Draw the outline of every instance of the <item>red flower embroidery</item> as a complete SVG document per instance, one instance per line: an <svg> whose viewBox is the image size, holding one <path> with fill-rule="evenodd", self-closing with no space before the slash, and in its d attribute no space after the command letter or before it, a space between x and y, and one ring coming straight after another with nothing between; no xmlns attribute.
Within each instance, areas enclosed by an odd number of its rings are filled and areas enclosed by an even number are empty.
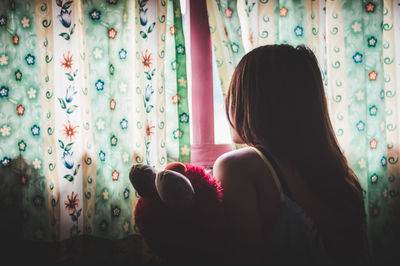
<svg viewBox="0 0 400 266"><path fill-rule="evenodd" d="M18 45L19 43L19 37L16 33L14 36L13 34L12 40L14 45Z"/></svg>
<svg viewBox="0 0 400 266"><path fill-rule="evenodd" d="M149 70L151 66L152 62L152 57L151 59L152 54L147 52L149 51L147 50L146 50L144 55L142 52L142 62L143 66Z"/></svg>
<svg viewBox="0 0 400 266"><path fill-rule="evenodd" d="M146 131L146 134L149 139L153 133L154 135L153 129L156 127L151 125L151 120L150 123L147 119L145 127Z"/></svg>
<svg viewBox="0 0 400 266"><path fill-rule="evenodd" d="M112 179L113 181L117 181L119 177L119 172L114 169L114 171L112 173Z"/></svg>
<svg viewBox="0 0 400 266"><path fill-rule="evenodd" d="M172 26L170 28L170 33L171 35L175 35L175 28L176 27Z"/></svg>
<svg viewBox="0 0 400 266"><path fill-rule="evenodd" d="M286 17L288 12L288 9L284 6L282 6L279 11L280 18L281 17Z"/></svg>
<svg viewBox="0 0 400 266"><path fill-rule="evenodd" d="M176 93L173 97L172 95L172 103L175 104L179 104L180 100L180 95L179 97Z"/></svg>
<svg viewBox="0 0 400 266"><path fill-rule="evenodd" d="M108 35L109 39L115 39L117 32L114 28L112 28L108 30Z"/></svg>
<svg viewBox="0 0 400 266"><path fill-rule="evenodd" d="M67 56L64 54L63 55L63 61L61 61L61 66L63 66L65 70L71 71L72 65L72 54L71 56L69 50Z"/></svg>
<svg viewBox="0 0 400 266"><path fill-rule="evenodd" d="M111 110L115 110L116 104L116 102L113 98L110 102L110 108Z"/></svg>
<svg viewBox="0 0 400 266"><path fill-rule="evenodd" d="M67 138L69 138L70 143L72 141L72 137L74 137L74 136L77 132L76 128L80 126L72 126L69 120L67 121L68 125L66 123L64 126L64 133Z"/></svg>
<svg viewBox="0 0 400 266"><path fill-rule="evenodd" d="M78 207L79 200L78 198L78 194L74 194L74 192L73 191L71 195L67 195L67 201L63 202L65 203L65 207L69 212L71 214L75 212L77 207Z"/></svg>
<svg viewBox="0 0 400 266"><path fill-rule="evenodd" d="M375 70L371 70L373 71L369 72L368 77L369 75L369 80L371 81L375 81L377 77L377 72Z"/></svg>
<svg viewBox="0 0 400 266"><path fill-rule="evenodd" d="M373 139L369 142L370 144L370 149L376 149L377 145L377 141L374 139Z"/></svg>
<svg viewBox="0 0 400 266"><path fill-rule="evenodd" d="M113 216L119 216L120 214L120 209L116 207L116 209L115 207L112 211Z"/></svg>
<svg viewBox="0 0 400 266"><path fill-rule="evenodd" d="M365 5L366 12L367 12L371 13L375 11L375 4L374 4L371 2L370 2Z"/></svg>
<svg viewBox="0 0 400 266"><path fill-rule="evenodd" d="M21 105L23 104L19 104L16 108L17 112L17 114L21 116L24 115L25 108Z"/></svg>
<svg viewBox="0 0 400 266"><path fill-rule="evenodd" d="M227 18L231 18L233 13L233 10L229 8L226 8L224 11L226 19Z"/></svg>

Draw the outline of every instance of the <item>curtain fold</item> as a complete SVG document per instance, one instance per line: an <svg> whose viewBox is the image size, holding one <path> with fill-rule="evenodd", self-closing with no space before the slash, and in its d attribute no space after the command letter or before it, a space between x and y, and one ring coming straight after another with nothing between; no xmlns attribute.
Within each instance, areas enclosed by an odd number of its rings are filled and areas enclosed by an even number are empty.
<svg viewBox="0 0 400 266"><path fill-rule="evenodd" d="M305 45L311 48L318 58L328 100L330 116L340 146L361 183L364 193L370 243L375 263L390 262L394 257L394 247L400 234L399 181L400 167L398 161L399 154L398 111L399 100L397 92L399 88L397 80L400 68L397 63L399 36L398 26L400 13L399 2L390 0L364 1L335 0L329 1L259 0L217 1L208 0L207 4L209 16L210 30L223 92L226 92L234 68L243 54L234 52L243 50L247 52L261 45L287 43L293 45Z"/></svg>
<svg viewBox="0 0 400 266"><path fill-rule="evenodd" d="M138 197L129 180L128 174L132 164L141 163L152 166L159 170L163 169L169 161L190 161L190 140L186 69L186 57L181 14L179 1L149 0L129 0L86 1L54 0L18 1L0 0L0 25L0 146L1 174L7 176L0 181L1 208L19 208L23 214L23 224L18 224L23 230L22 239L33 240L62 240L84 235L113 239L121 239L138 233L135 226L133 213ZM13 189L20 192L22 200L14 196ZM18 188L11 186L16 177Z"/></svg>

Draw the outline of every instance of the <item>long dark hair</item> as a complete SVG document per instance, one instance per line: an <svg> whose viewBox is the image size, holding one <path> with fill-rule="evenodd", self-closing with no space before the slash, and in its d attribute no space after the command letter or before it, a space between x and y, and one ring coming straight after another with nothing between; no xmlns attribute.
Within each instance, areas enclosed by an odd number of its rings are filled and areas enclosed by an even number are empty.
<svg viewBox="0 0 400 266"><path fill-rule="evenodd" d="M262 146L278 161L284 162L295 167L306 180L310 190L322 200L335 206L338 202L347 203L357 200L359 209L363 203L362 190L358 181L340 149L331 124L328 112L327 101L317 59L311 50L302 46L293 47L289 45L267 45L253 50L244 56L236 68L232 78L226 98L226 114L231 125L245 143L252 146Z"/></svg>

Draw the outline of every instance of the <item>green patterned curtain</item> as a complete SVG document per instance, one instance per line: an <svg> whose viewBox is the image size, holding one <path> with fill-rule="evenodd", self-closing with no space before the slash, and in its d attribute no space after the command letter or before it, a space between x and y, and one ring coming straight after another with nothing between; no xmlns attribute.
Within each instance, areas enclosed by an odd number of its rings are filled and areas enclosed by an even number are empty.
<svg viewBox="0 0 400 266"><path fill-rule="evenodd" d="M399 190L400 182L398 114L399 99L397 93L399 86L400 69L394 56L400 52L395 48L400 46L400 33L398 29L400 17L399 1L388 0L370 1L333 0L329 1L259 0L224 0L217 1L207 0L211 35L223 92L225 93L234 68L244 53L256 47L267 44L284 43L295 45L303 44L311 48L318 58L328 98L331 118L338 139L342 149L359 179L363 189L367 214L369 239L374 260L377 265L391 261L395 255L395 245L399 246L400 226L400 203Z"/></svg>
<svg viewBox="0 0 400 266"><path fill-rule="evenodd" d="M179 1L155 0L114 0L100 1L44 0L28 1L0 0L0 154L2 177L0 181L0 207L8 210L18 205L23 214L23 239L36 240L62 240L84 235L113 239L119 239L137 234L133 214L138 196L131 186L128 176L131 165L137 163L149 164L161 171L169 161L190 161L190 141L186 67L186 53ZM16 176L18 188L9 184L16 184L9 175ZM17 193L21 193L21 198L14 197Z"/></svg>

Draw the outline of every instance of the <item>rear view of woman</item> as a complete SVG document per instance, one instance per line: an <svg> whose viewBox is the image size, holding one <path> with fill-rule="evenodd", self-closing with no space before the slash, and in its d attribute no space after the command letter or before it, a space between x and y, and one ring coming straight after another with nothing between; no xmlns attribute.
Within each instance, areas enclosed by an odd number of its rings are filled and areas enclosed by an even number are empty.
<svg viewBox="0 0 400 266"><path fill-rule="evenodd" d="M234 133L234 143L246 143L249 147L226 153L217 160L214 167L214 176L219 179L224 190L224 209L228 218L229 258L232 264L243 265L368 265L369 259L363 193L357 178L349 166L337 143L328 114L327 103L320 72L316 58L310 50L301 46L295 48L288 45L272 45L257 48L244 56L234 72L226 99L227 114Z"/></svg>

